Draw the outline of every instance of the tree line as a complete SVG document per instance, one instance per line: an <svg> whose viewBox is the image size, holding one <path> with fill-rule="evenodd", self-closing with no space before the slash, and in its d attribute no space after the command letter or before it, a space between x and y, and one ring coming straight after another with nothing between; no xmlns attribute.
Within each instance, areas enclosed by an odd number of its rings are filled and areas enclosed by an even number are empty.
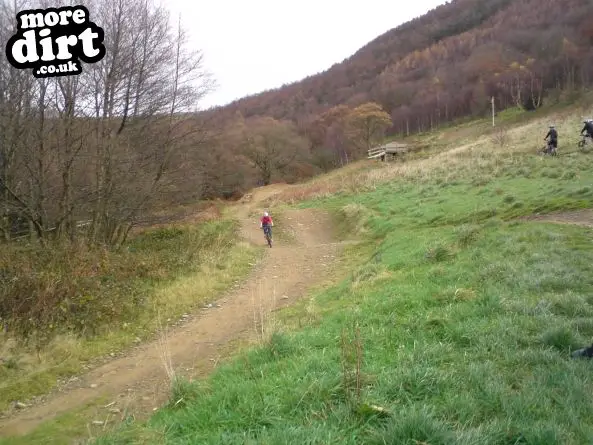
<svg viewBox="0 0 593 445"><path fill-rule="evenodd" d="M82 75L36 79L29 70L16 70L3 57L0 61L0 236L6 241L21 230L27 231L42 243L53 238L74 240L81 234L92 243L118 244L125 240L133 222L149 204L176 155L199 143L201 134L205 132L204 122L193 113L196 104L212 85L204 68L201 53L189 51L185 34L181 28L173 26L167 11L144 0L90 0L83 3L91 13L91 19L105 30L106 56L98 63L84 66ZM0 37L5 43L16 30L16 13L25 9L55 7L55 3L46 1L3 1L0 5Z"/></svg>
<svg viewBox="0 0 593 445"><path fill-rule="evenodd" d="M85 2L94 22L104 29L107 54L100 63L85 66L81 76L39 79L0 60L0 235L5 241L23 232L45 244L53 239L119 245L125 240L131 228L157 208L217 198L235 199L249 188L278 181L293 182L325 172L366 156L366 151L387 136L404 137L414 133L428 131L458 118L488 114L492 96L498 110L510 107L533 109L591 86L593 72L593 3L587 0L454 0L377 38L342 63L299 82L236 101L230 105L199 112L200 99L215 85L200 52L190 52L185 34L164 9L146 0L89 0ZM48 6L47 0L1 2L0 35L5 42L15 30L17 11Z"/></svg>

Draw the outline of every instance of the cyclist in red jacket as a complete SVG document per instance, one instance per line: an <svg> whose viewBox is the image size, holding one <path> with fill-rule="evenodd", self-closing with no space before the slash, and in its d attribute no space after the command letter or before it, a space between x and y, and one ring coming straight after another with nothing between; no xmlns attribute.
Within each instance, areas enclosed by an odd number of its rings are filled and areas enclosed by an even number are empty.
<svg viewBox="0 0 593 445"><path fill-rule="evenodd" d="M268 212L263 212L263 216L260 220L260 228L264 229L264 234L267 230L271 239L272 236L271 229L273 225L273 221L271 217L269 216Z"/></svg>

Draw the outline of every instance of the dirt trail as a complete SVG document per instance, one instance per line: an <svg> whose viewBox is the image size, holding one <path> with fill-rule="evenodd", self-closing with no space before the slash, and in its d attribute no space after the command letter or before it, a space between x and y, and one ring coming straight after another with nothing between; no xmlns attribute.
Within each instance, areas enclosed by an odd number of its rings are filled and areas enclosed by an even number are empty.
<svg viewBox="0 0 593 445"><path fill-rule="evenodd" d="M547 222L559 224L571 224L589 227L593 227L593 209L584 209L580 210L557 212L540 215L532 215L521 218L522 220Z"/></svg>
<svg viewBox="0 0 593 445"><path fill-rule="evenodd" d="M273 249L266 248L266 255L240 288L231 291L210 308L193 315L187 323L169 331L164 338L137 347L122 358L115 359L92 370L47 397L45 401L0 420L0 437L27 434L43 423L67 412L74 412L95 401L97 397L105 397L110 406L93 406L95 416L88 419L90 433L99 432L104 427L91 425L93 421L103 420L116 408L128 414L143 418L165 402L169 397L167 362L171 364L177 375L200 376L212 369L230 342L254 337L258 318L274 309L294 303L312 285L317 283L326 276L328 267L338 253L342 243L333 242L332 231L328 215L310 210L295 210L286 212L282 227L275 227L275 231L291 231L295 241L284 242L275 236ZM242 224L242 236L253 243L264 246L265 242L255 212L260 212L262 202L282 187L269 187L255 191L250 201L237 204L236 213ZM120 418L122 414L111 414L111 420Z"/></svg>

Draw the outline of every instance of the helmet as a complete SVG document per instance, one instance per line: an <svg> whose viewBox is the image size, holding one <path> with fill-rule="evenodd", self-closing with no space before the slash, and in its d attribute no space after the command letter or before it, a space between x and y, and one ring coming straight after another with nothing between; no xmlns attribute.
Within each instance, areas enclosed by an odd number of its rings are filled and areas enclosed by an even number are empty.
<svg viewBox="0 0 593 445"><path fill-rule="evenodd" d="M265 212L264 211L263 216L267 217L268 215L269 217L268 213L269 212Z"/></svg>
<svg viewBox="0 0 593 445"><path fill-rule="evenodd" d="M549 127L550 129L554 129L556 127L554 125L550 125Z"/></svg>

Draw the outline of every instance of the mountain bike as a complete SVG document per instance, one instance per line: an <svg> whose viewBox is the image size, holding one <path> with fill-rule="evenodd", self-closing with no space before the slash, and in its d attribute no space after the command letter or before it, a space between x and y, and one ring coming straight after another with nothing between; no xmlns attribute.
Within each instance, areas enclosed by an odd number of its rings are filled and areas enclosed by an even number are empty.
<svg viewBox="0 0 593 445"><path fill-rule="evenodd" d="M268 244L271 249L272 246L272 240L271 227L268 225L264 225L266 226L263 226L264 235Z"/></svg>
<svg viewBox="0 0 593 445"><path fill-rule="evenodd" d="M589 152L591 149L591 145L593 144L593 140L588 135L584 135L577 145L579 150L582 152Z"/></svg>
<svg viewBox="0 0 593 445"><path fill-rule="evenodd" d="M555 147L548 141L546 145L538 151L539 154L543 156L548 155L553 156L557 156L557 151Z"/></svg>

